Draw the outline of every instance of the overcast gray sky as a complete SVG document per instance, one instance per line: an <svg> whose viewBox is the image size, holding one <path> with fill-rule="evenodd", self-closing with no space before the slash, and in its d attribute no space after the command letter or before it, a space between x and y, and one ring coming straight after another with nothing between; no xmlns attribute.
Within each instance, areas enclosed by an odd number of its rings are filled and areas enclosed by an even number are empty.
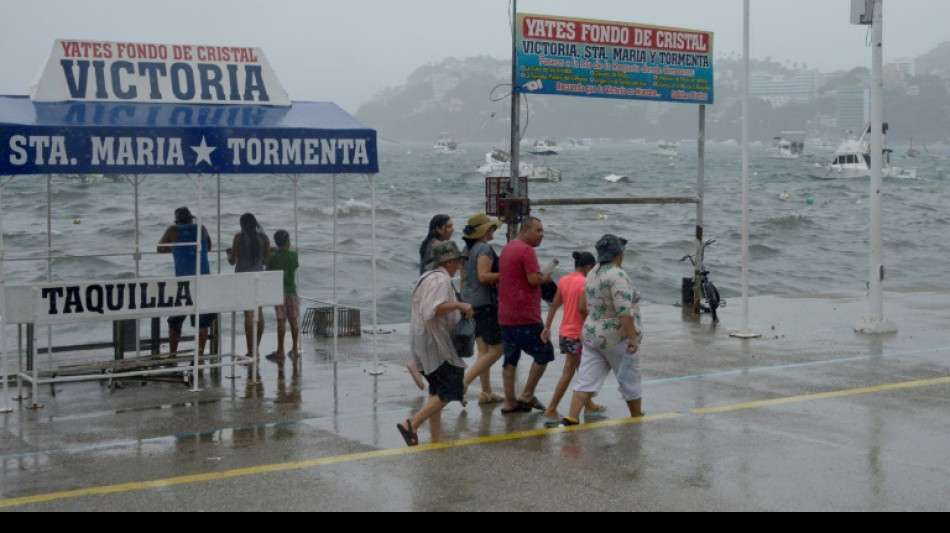
<svg viewBox="0 0 950 533"><path fill-rule="evenodd" d="M28 94L56 39L72 39L173 44L246 46L262 48L292 100L335 102L352 114L382 88L401 85L417 67L451 57L489 56L504 60L511 57L510 24L510 0L160 0L0 0L0 94ZM871 65L871 51L866 45L867 27L850 25L851 0L751 0L751 56L801 64L827 71ZM741 54L743 0L518 0L519 12L666 26L715 32L714 55ZM884 61L922 55L950 37L944 22L950 20L950 2L943 0L886 0L884 4Z"/></svg>

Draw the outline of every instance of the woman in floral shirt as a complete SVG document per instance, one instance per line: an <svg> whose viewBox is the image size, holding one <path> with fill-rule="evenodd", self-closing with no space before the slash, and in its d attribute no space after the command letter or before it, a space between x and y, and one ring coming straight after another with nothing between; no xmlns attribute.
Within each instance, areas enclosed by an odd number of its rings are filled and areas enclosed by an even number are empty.
<svg viewBox="0 0 950 533"><path fill-rule="evenodd" d="M640 295L632 286L629 277L622 268L627 240L607 233L596 244L599 266L588 275L580 306L587 312L582 334L583 352L568 416L561 421L562 426L578 425L580 413L584 406L602 387L611 370L616 375L622 396L628 406L631 417L641 417L642 385L640 349L642 338L642 327L639 306Z"/></svg>

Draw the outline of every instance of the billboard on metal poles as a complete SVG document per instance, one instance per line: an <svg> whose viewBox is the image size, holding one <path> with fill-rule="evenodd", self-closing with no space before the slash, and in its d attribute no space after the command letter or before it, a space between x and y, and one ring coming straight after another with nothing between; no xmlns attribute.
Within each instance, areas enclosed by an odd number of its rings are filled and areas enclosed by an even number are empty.
<svg viewBox="0 0 950 533"><path fill-rule="evenodd" d="M517 40L518 60L517 83L523 93L703 104L712 104L714 100L713 53L713 32L625 23L518 13Z"/></svg>

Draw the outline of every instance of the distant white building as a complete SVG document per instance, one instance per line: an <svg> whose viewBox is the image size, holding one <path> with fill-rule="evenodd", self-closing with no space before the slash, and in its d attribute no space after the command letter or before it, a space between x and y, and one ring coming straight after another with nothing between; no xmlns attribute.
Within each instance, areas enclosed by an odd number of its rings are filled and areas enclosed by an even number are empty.
<svg viewBox="0 0 950 533"><path fill-rule="evenodd" d="M837 124L839 128L858 132L862 132L870 120L870 93L869 89L863 88L842 88L837 93L837 110L836 114Z"/></svg>
<svg viewBox="0 0 950 533"><path fill-rule="evenodd" d="M749 81L749 93L751 97L768 101L776 108L782 107L794 102L810 102L817 98L820 90L827 82L827 75L823 74L816 70L811 70L798 73L790 77L772 77L761 75L751 75Z"/></svg>

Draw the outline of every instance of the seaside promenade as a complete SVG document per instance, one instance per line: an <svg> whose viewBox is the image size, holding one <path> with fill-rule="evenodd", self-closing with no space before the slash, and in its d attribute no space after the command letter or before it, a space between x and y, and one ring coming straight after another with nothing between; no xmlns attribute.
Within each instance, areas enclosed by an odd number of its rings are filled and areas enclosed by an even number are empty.
<svg viewBox="0 0 950 533"><path fill-rule="evenodd" d="M115 390L94 381L41 387L38 411L12 400L13 413L0 415L0 512L122 511L950 511L950 290L886 291L885 316L900 328L897 334L874 336L856 333L852 327L870 310L866 295L851 293L757 297L750 299L751 329L763 338L739 341L728 334L741 328L741 300L730 300L718 325L671 305L647 304L642 306L645 334L643 349L645 419L630 420L611 376L597 402L610 406L606 418L567 429L545 429L542 413L502 415L500 405L478 406L479 382L472 383L467 407L452 403L443 413L444 443L431 444L427 426L419 430L421 446L407 449L395 426L426 399L405 370L408 353L407 325L379 326L386 334L339 339L339 353L333 359L326 339L302 336L304 353L296 373L290 360L280 365L262 359L260 384L250 383L245 368L225 369L219 379L204 375L199 393L181 383L128 381ZM547 404L562 369L560 356L541 380L537 396ZM265 334L261 353L271 353L276 343L272 326ZM503 387L498 364L491 374L496 392ZM570 392L560 407L566 413ZM528 373L522 364L518 382Z"/></svg>

